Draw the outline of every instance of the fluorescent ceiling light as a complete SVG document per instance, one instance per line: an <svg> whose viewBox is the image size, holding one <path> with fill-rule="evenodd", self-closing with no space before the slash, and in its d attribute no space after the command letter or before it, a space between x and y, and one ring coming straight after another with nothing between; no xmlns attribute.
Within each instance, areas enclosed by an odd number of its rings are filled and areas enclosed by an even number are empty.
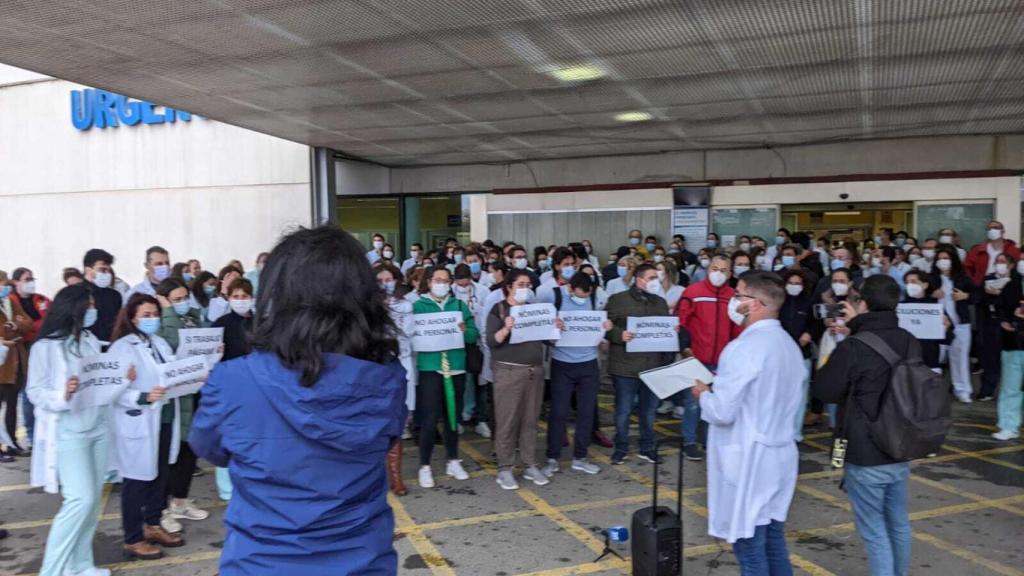
<svg viewBox="0 0 1024 576"><path fill-rule="evenodd" d="M605 76L605 71L598 67L590 65L579 65L553 69L548 72L550 75L563 82L582 82L599 79Z"/></svg>
<svg viewBox="0 0 1024 576"><path fill-rule="evenodd" d="M631 111L627 112L623 112L615 115L614 120L621 122L639 122L651 120L653 117L650 113L641 111Z"/></svg>
<svg viewBox="0 0 1024 576"><path fill-rule="evenodd" d="M833 212L825 212L824 215L829 216L850 216L861 215L861 211L835 211Z"/></svg>

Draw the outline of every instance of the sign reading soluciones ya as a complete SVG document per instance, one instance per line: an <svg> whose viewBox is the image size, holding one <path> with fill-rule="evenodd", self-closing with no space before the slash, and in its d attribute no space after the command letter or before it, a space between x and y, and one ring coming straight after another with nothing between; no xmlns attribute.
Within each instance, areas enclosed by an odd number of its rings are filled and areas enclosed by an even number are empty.
<svg viewBox="0 0 1024 576"><path fill-rule="evenodd" d="M71 109L71 120L76 129L86 131L92 128L113 128L121 125L134 126L141 124L153 124L174 123L179 120L186 122L192 121L192 114L184 111L158 105L147 101L131 100L126 96L98 89L74 90L70 91Z"/></svg>

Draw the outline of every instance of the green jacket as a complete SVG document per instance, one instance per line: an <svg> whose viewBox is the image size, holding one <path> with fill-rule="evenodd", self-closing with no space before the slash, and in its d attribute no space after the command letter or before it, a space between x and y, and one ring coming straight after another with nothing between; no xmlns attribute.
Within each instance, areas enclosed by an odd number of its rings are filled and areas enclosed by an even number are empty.
<svg viewBox="0 0 1024 576"><path fill-rule="evenodd" d="M626 344L622 339L622 334L626 330L628 317L658 316L666 316L667 304L663 298L643 292L634 286L625 292L619 293L611 297L606 306L607 317L613 324L613 328L606 333L609 344L608 371L611 375L636 378L640 372L669 364L672 360L672 354L661 352L626 352Z"/></svg>
<svg viewBox="0 0 1024 576"><path fill-rule="evenodd" d="M465 325L464 340L466 344L476 344L479 334L472 312L466 304L451 295L444 301L443 306L428 296L424 296L413 304L413 314L422 314L461 311ZM442 352L421 352L416 354L417 358L417 371L436 372L441 370L441 358ZM465 348L444 352L448 355L449 366L452 371L464 371L466 366L466 355Z"/></svg>
<svg viewBox="0 0 1024 576"><path fill-rule="evenodd" d="M179 316L172 307L168 308L162 308L161 315L161 329L157 332L176 352L179 344L179 330L183 329L204 327L200 310L193 308L184 316ZM183 439L188 437L195 408L195 401L194 396L184 396L179 399L181 436ZM163 424L173 421L173 405L169 403L164 406L162 415Z"/></svg>

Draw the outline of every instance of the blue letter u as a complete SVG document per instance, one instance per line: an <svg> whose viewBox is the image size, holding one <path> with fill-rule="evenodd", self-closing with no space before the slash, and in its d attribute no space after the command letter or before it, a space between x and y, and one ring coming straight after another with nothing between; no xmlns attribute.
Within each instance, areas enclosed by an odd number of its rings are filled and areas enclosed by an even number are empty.
<svg viewBox="0 0 1024 576"><path fill-rule="evenodd" d="M84 91L74 90L71 91L71 116L73 125L76 129L84 131L90 129L93 124L95 95L93 89L85 89Z"/></svg>

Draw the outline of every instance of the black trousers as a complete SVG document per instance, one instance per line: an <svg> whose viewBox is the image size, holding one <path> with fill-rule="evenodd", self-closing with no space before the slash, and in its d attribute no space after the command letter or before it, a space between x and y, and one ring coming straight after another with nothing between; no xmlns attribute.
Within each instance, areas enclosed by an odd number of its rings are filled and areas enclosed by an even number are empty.
<svg viewBox="0 0 1024 576"><path fill-rule="evenodd" d="M184 499L188 497L195 470L197 458L187 441L182 441L180 444L179 454L176 463L170 465L169 470L169 476L167 486L168 495L177 499Z"/></svg>
<svg viewBox="0 0 1024 576"><path fill-rule="evenodd" d="M124 479L121 494L122 522L126 545L135 544L142 541L144 524L150 526L160 526L162 513L167 503L167 484L169 476L169 467L168 463L173 423L161 424L158 457L158 476L151 481Z"/></svg>
<svg viewBox="0 0 1024 576"><path fill-rule="evenodd" d="M16 434L18 397L19 385L12 383L0 384L0 403L4 403L4 409L3 413L5 429L12 442L17 443Z"/></svg>
<svg viewBox="0 0 1024 576"><path fill-rule="evenodd" d="M419 371L416 398L416 411L420 426L419 439L420 466L429 466L434 446L436 425L439 419L443 422L443 434L447 460L457 460L458 431L453 429L448 419L443 376L436 372ZM463 403L462 399L465 386L465 374L452 376L455 389L456 411L456 423L460 419Z"/></svg>
<svg viewBox="0 0 1024 576"><path fill-rule="evenodd" d="M1003 330L998 320L986 316L979 321L978 335L980 339L979 345L977 350L981 366L983 370L979 392L979 396L989 396L994 394L1000 382L1001 376L1001 358Z"/></svg>
<svg viewBox="0 0 1024 576"><path fill-rule="evenodd" d="M568 363L551 360L551 399L546 457L550 459L559 459L563 440L565 436L573 395L576 397L576 431L574 435L574 445L573 458L578 459L586 458L593 434L595 409L600 382L600 368L597 360L580 363Z"/></svg>

